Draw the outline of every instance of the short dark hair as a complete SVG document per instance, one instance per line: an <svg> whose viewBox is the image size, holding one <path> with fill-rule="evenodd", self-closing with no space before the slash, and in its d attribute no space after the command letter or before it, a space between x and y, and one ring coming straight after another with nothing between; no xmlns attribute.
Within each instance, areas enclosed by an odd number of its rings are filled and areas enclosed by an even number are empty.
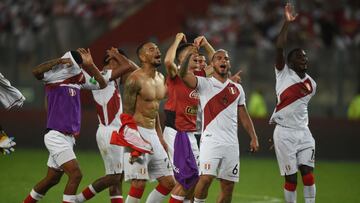
<svg viewBox="0 0 360 203"><path fill-rule="evenodd" d="M80 65L81 64L83 63L83 60L79 52L75 51L70 51L71 54L76 63Z"/></svg>
<svg viewBox="0 0 360 203"><path fill-rule="evenodd" d="M292 57L297 51L301 51L303 49L299 48L294 48L296 49L293 49L288 53L287 58L287 62L289 63Z"/></svg>
<svg viewBox="0 0 360 203"><path fill-rule="evenodd" d="M229 54L227 53L229 52L224 49L220 49L216 50L212 56L211 60L212 62L216 54L220 52L225 52L223 53Z"/></svg>
<svg viewBox="0 0 360 203"><path fill-rule="evenodd" d="M149 42L144 42L142 43L137 47L136 52L139 59L141 61L140 57L140 53L144 46L144 45L148 43Z"/></svg>
<svg viewBox="0 0 360 203"><path fill-rule="evenodd" d="M117 48L117 49L119 53L127 58L128 58L128 57L123 49L119 48ZM109 57L108 56L106 53L103 60L103 65L108 65L109 62L105 60Z"/></svg>
<svg viewBox="0 0 360 203"><path fill-rule="evenodd" d="M187 47L194 46L192 43L183 43L181 44L180 44L176 50L176 58L178 61L178 58L181 52L185 50Z"/></svg>

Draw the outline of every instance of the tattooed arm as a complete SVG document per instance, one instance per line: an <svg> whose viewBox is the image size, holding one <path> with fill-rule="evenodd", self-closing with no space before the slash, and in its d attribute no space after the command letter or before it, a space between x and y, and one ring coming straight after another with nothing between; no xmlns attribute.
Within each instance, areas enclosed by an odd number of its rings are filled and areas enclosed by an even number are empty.
<svg viewBox="0 0 360 203"><path fill-rule="evenodd" d="M124 113L132 115L134 115L135 112L137 95L138 95L141 89L140 85L138 84L136 75L132 74L131 74L126 81L125 85L124 86L124 97L123 104L124 102L123 110L124 108Z"/></svg>

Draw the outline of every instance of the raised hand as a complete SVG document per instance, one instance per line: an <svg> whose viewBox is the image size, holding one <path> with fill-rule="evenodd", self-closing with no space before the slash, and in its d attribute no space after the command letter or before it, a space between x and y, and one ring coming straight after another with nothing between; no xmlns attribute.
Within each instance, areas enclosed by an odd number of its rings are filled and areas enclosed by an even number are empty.
<svg viewBox="0 0 360 203"><path fill-rule="evenodd" d="M90 66L94 64L91 54L90 49L78 48L77 50L80 54L83 60L83 65L86 66Z"/></svg>
<svg viewBox="0 0 360 203"><path fill-rule="evenodd" d="M176 37L176 41L177 40L180 42L185 42L186 44L187 40L186 37L184 33L177 33Z"/></svg>
<svg viewBox="0 0 360 203"><path fill-rule="evenodd" d="M70 58L61 58L60 60L60 64L67 65L65 66L70 67L74 64L73 63Z"/></svg>
<svg viewBox="0 0 360 203"><path fill-rule="evenodd" d="M206 38L204 37L206 36L198 36L198 37L194 39L194 42L195 46L200 47L206 44L207 42Z"/></svg>
<svg viewBox="0 0 360 203"><path fill-rule="evenodd" d="M285 7L284 13L285 11L285 17L286 21L291 22L295 20L298 14L295 14L294 12L293 5L290 4L292 3L287 3Z"/></svg>
<svg viewBox="0 0 360 203"><path fill-rule="evenodd" d="M116 59L117 56L118 58L121 54L117 51L119 50L113 47L112 47L106 51L107 55L106 61L109 61L111 59Z"/></svg>
<svg viewBox="0 0 360 203"><path fill-rule="evenodd" d="M236 83L241 83L241 76L242 70L239 70L237 73L231 76L230 77L229 79Z"/></svg>

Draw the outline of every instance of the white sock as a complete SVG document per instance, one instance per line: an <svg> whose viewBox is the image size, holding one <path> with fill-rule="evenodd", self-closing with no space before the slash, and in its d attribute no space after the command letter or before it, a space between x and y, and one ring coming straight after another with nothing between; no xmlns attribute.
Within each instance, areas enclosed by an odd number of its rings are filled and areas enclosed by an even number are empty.
<svg viewBox="0 0 360 203"><path fill-rule="evenodd" d="M202 199L194 198L194 203L205 203L206 199Z"/></svg>
<svg viewBox="0 0 360 203"><path fill-rule="evenodd" d="M76 196L76 203L81 203L86 201L86 200L82 193L78 194Z"/></svg>
<svg viewBox="0 0 360 203"><path fill-rule="evenodd" d="M63 201L68 202L75 203L76 201L76 195L65 195L64 193L63 197Z"/></svg>
<svg viewBox="0 0 360 203"><path fill-rule="evenodd" d="M126 199L125 203L140 203L140 199L138 199L129 195L128 195Z"/></svg>
<svg viewBox="0 0 360 203"><path fill-rule="evenodd" d="M173 199L180 200L184 202L185 197L184 196L180 196L171 194L171 196Z"/></svg>
<svg viewBox="0 0 360 203"><path fill-rule="evenodd" d="M288 203L296 203L296 198L297 194L296 196L296 191L289 191L285 189L284 190L285 202Z"/></svg>
<svg viewBox="0 0 360 203"><path fill-rule="evenodd" d="M304 195L305 203L315 203L316 189L316 187L314 183L312 186L305 186L304 184L304 191L303 189Z"/></svg>
<svg viewBox="0 0 360 203"><path fill-rule="evenodd" d="M185 199L184 198L183 203L191 203L191 200L187 199Z"/></svg>
<svg viewBox="0 0 360 203"><path fill-rule="evenodd" d="M163 201L166 197L166 196L162 194L158 191L155 188L149 195L146 201L146 203L156 203L163 202Z"/></svg>
<svg viewBox="0 0 360 203"><path fill-rule="evenodd" d="M33 189L32 190L30 193L30 196L34 199L38 201L42 199L42 198L45 196L38 193Z"/></svg>
<svg viewBox="0 0 360 203"><path fill-rule="evenodd" d="M123 196L122 195L119 195L115 196L110 196L110 199L123 199Z"/></svg>

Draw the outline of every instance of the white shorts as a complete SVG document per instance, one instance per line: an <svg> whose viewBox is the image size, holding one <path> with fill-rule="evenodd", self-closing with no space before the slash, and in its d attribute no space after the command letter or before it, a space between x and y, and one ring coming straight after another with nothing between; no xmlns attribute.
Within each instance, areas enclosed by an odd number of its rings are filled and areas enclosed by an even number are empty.
<svg viewBox="0 0 360 203"><path fill-rule="evenodd" d="M153 180L164 176L168 176L173 175L172 168L167 154L165 150L161 144L155 129L150 129L138 127L138 129L143 138L150 142L153 148L154 154L146 154L140 157L141 158L131 165L129 162L130 157L130 153L126 148L124 154L124 161L125 181L133 179Z"/></svg>
<svg viewBox="0 0 360 203"><path fill-rule="evenodd" d="M309 129L303 129L299 130L280 126L281 125L276 125L274 132L274 143L276 155L279 165L281 176L295 174L298 170L299 165L306 165L311 167L315 167L315 141Z"/></svg>
<svg viewBox="0 0 360 203"><path fill-rule="evenodd" d="M112 174L119 174L123 173L123 158L124 148L120 146L110 144L110 142L111 136L113 131L116 131L120 128L116 128L109 126L107 126L99 125L96 135L97 144L104 162L105 170L105 171L107 175Z"/></svg>
<svg viewBox="0 0 360 203"><path fill-rule="evenodd" d="M235 182L239 181L240 160L239 145L232 145L220 143L216 143L211 141L207 141L205 137L201 139L200 150L200 164L199 171L200 175L209 175L216 176L217 178L231 181Z"/></svg>
<svg viewBox="0 0 360 203"><path fill-rule="evenodd" d="M44 137L44 141L45 145L49 152L49 156L47 164L49 168L50 167L55 169L62 170L60 166L71 160L76 159L75 152L74 154L73 147L75 143L75 139L73 136L64 134L54 130L50 130Z"/></svg>
<svg viewBox="0 0 360 203"><path fill-rule="evenodd" d="M174 147L174 143L177 131L174 129L170 127L165 127L163 132L163 136L165 141L168 146L168 154L171 162L173 165ZM195 136L196 132L188 132L187 135L188 135L191 146L197 165L199 165L199 158L200 152L198 147L196 138Z"/></svg>

